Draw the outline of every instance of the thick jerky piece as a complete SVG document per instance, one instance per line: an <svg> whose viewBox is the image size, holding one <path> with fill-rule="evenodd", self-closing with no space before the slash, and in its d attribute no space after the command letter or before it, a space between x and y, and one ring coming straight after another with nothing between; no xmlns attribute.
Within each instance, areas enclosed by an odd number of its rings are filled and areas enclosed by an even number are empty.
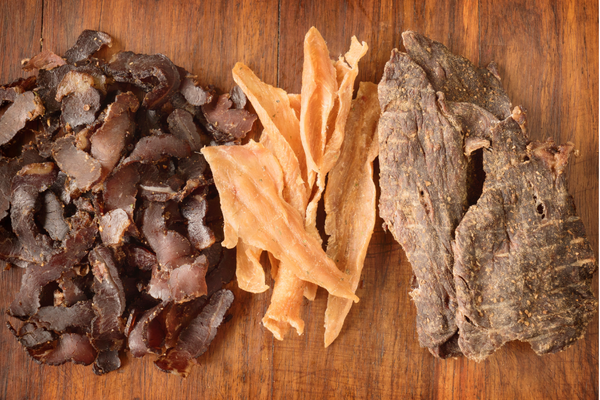
<svg viewBox="0 0 600 400"><path fill-rule="evenodd" d="M38 263L43 263L55 252L52 241L49 237L40 231L35 222L36 202L40 193L44 191L50 187L56 178L57 174L57 169L54 163L37 163L28 165L22 168L12 180L11 213L11 221L13 230L19 239L23 248L28 254L28 259Z"/></svg>
<svg viewBox="0 0 600 400"><path fill-rule="evenodd" d="M187 101L189 103L194 106L201 106L208 103L212 102L214 95L214 91L206 90L199 86L195 80L191 77L186 77L181 80L181 84L179 89Z"/></svg>
<svg viewBox="0 0 600 400"><path fill-rule="evenodd" d="M105 45L112 46L112 38L104 32L91 30L84 30L79 36L76 42L65 54L65 58L69 64L73 64L77 62L88 58Z"/></svg>
<svg viewBox="0 0 600 400"><path fill-rule="evenodd" d="M223 289L211 296L209 303L196 318L194 318L186 328L181 331L176 346L168 350L167 353L155 361L156 366L163 371L172 373L186 377L191 368L191 360L198 357L204 353L216 335L217 329L222 322L225 314L233 301L234 297L231 291Z"/></svg>
<svg viewBox="0 0 600 400"><path fill-rule="evenodd" d="M169 126L169 131L175 136L188 143L192 151L197 152L204 146L202 144L198 126L194 123L193 116L188 112L181 109L176 109L171 113L167 119Z"/></svg>
<svg viewBox="0 0 600 400"><path fill-rule="evenodd" d="M148 92L145 96L142 105L149 109L157 109L167 101L180 86L180 75L177 67L173 64L169 58L161 54L150 55L138 54L131 52L119 52L113 56L110 62L106 67L106 71L110 75L118 82L125 82L134 84L142 88Z"/></svg>
<svg viewBox="0 0 600 400"><path fill-rule="evenodd" d="M100 234L103 244L110 246L117 246L121 244L125 233L131 224L130 218L124 210L120 209L115 209L108 212L101 217L99 222L100 228Z"/></svg>
<svg viewBox="0 0 600 400"><path fill-rule="evenodd" d="M39 70L37 81L38 87L34 90L38 93L42 100L47 114L61 110L61 103L56 100L57 87L67 73L75 68L74 66L68 64L55 68L50 71L46 70Z"/></svg>
<svg viewBox="0 0 600 400"><path fill-rule="evenodd" d="M91 138L91 153L93 157L99 161L102 167L102 175L101 179L103 179L111 172L118 162L125 148L125 143L128 136L133 135L133 126L134 122L132 114L137 110L139 103L137 99L133 93L129 92L117 95L114 103L109 106L103 124L94 134Z"/></svg>
<svg viewBox="0 0 600 400"><path fill-rule="evenodd" d="M127 262L130 266L134 266L144 271L151 271L154 266L158 263L156 255L149 250L143 247L134 245L126 245L124 250L125 250Z"/></svg>
<svg viewBox="0 0 600 400"><path fill-rule="evenodd" d="M36 118L44 113L44 107L39 97L33 92L26 92L17 95L14 101L0 118L0 145L4 144L11 140L17 133L19 131L25 127L26 122Z"/></svg>
<svg viewBox="0 0 600 400"><path fill-rule="evenodd" d="M154 136L145 137L139 140L131 154L123 161L123 165L128 165L135 162L148 163L158 162L166 156L171 156L179 158L185 158L191 156L191 151L190 147L187 143L172 135L156 135Z"/></svg>
<svg viewBox="0 0 600 400"><path fill-rule="evenodd" d="M105 181L105 187L103 193L104 206L106 211L122 209L133 219L133 211L135 206L137 190L137 184L140 178L137 165L133 164L119 169Z"/></svg>
<svg viewBox="0 0 600 400"><path fill-rule="evenodd" d="M8 213L8 210L10 205L11 191L11 182L16 173L23 167L30 164L42 162L43 160L35 150L25 149L20 158L6 159L0 160L0 220L4 218Z"/></svg>
<svg viewBox="0 0 600 400"><path fill-rule="evenodd" d="M64 59L59 56L51 51L44 49L44 50L30 59L26 59L22 61L22 66L21 68L25 71L29 71L37 69L51 70L55 68L63 65L66 63Z"/></svg>
<svg viewBox="0 0 600 400"><path fill-rule="evenodd" d="M84 192L90 189L92 185L100 179L102 171L100 162L85 152L76 147L76 139L73 135L58 139L55 143L52 153L55 160L62 171L75 180L76 187Z"/></svg>
<svg viewBox="0 0 600 400"><path fill-rule="evenodd" d="M205 217L207 209L207 203L203 195L191 195L184 202L181 209L183 217L187 220L188 224L187 227L189 240L197 250L202 250L212 245L215 241L215 237L211 229L205 225Z"/></svg>
<svg viewBox="0 0 600 400"><path fill-rule="evenodd" d="M100 110L101 100L99 91L92 87L94 83L94 78L90 75L86 73L75 71L69 71L59 84L57 89L56 100L61 102L61 119L64 125L71 129L84 125L92 124L95 121L97 112Z"/></svg>
<svg viewBox="0 0 600 400"><path fill-rule="evenodd" d="M69 223L72 228L67 238L64 243L64 249L59 253L52 256L44 265L30 264L23 275L20 291L16 296L10 307L9 311L10 315L19 318L24 318L35 314L40 306L40 295L43 288L47 284L60 278L63 273L71 269L75 265L86 255L89 248L93 243L96 237L97 231L97 225L86 212L79 212L71 218Z"/></svg>
<svg viewBox="0 0 600 400"><path fill-rule="evenodd" d="M120 368L118 353L122 346L124 338L124 323L121 316L125 310L125 296L122 283L111 250L102 246L98 246L90 253L89 257L95 279L93 286L94 293L93 306L96 316L92 322L91 336L93 346L98 350L99 354L94 366L94 372L99 375Z"/></svg>
<svg viewBox="0 0 600 400"><path fill-rule="evenodd" d="M40 308L37 313L30 321L35 323L39 327L59 333L65 332L68 328L78 328L85 332L89 330L92 320L95 316L92 306L92 302L88 300L80 302L70 307L57 307L49 306Z"/></svg>
<svg viewBox="0 0 600 400"><path fill-rule="evenodd" d="M216 141L220 143L234 141L238 141L245 137L248 132L252 129L252 126L257 117L246 110L232 108L233 104L229 97L229 94L223 94L211 102L202 106L202 111L207 123L205 126L213 135Z"/></svg>
<svg viewBox="0 0 600 400"><path fill-rule="evenodd" d="M568 347L584 335L587 325L597 310L597 302L591 289L592 278L597 266L593 251L585 235L584 227L575 210L572 197L568 194L565 176L561 173L568 160L571 144L557 147L550 143L532 143L528 145L526 136L515 119L524 118L516 108L515 116L493 125L489 132L490 150L484 150L483 161L486 177L483 192L476 205L470 207L456 231L454 271L458 302L457 321L460 330L459 345L465 355L478 361L483 360L506 342L513 340L528 341L537 354L555 353Z"/></svg>
<svg viewBox="0 0 600 400"><path fill-rule="evenodd" d="M447 119L442 111L444 107L443 97L438 98L424 71L405 54L394 50L391 59L386 65L382 80L379 85L379 99L382 111L378 129L379 140L380 180L381 193L379 211L387 227L402 246L417 278L417 287L410 293L417 308L417 328L420 344L434 352L458 331L455 320L456 299L452 272L454 261L451 245L456 227L462 218L467 205L466 179L467 161L463 151L463 133Z"/></svg>
<svg viewBox="0 0 600 400"><path fill-rule="evenodd" d="M483 108L491 113L498 119L503 119L511 115L511 103L501 85L500 80L492 64L486 68L477 68L468 59L453 54L442 44L431 40L415 32L407 31L402 34L404 46L410 58L424 70L434 90L444 92L448 101L457 102L469 102Z"/></svg>
<svg viewBox="0 0 600 400"><path fill-rule="evenodd" d="M135 357L141 357L160 348L164 341L165 335L165 331L163 325L157 317L171 304L163 302L144 312L137 321L128 338L128 344L131 354Z"/></svg>
<svg viewBox="0 0 600 400"><path fill-rule="evenodd" d="M63 211L63 205L54 192L50 191L46 191L43 196L43 207L41 211L41 223L43 227L53 240L60 241L64 240L69 230L69 228L65 221Z"/></svg>

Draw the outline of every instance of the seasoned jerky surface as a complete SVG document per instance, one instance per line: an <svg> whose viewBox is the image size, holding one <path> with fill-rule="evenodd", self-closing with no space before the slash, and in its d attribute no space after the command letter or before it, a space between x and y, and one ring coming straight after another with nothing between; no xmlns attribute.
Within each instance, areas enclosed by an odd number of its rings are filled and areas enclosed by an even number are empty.
<svg viewBox="0 0 600 400"><path fill-rule="evenodd" d="M162 55L146 55L118 52L110 62L91 56L113 40L106 33L85 30L63 59L47 50L25 62L23 69L39 69L38 75L0 86L0 102L4 109L0 122L0 266L24 268L21 288L7 311L19 324L9 328L35 361L56 366L68 361L89 365L97 375L120 369L123 353L130 350L138 357L152 351L168 363L175 358L183 369L160 365L164 371L185 375L214 338L217 327L234 298L229 291L213 296L234 277L236 251L222 248L223 219L211 172L200 151L206 145L218 143L231 145L241 141L251 128L256 117L244 109L245 97L239 88L223 95L197 85L197 79ZM32 139L19 150L16 144Z"/></svg>
<svg viewBox="0 0 600 400"><path fill-rule="evenodd" d="M414 32L404 32L403 37L407 55L394 50L378 89L383 112L379 128L381 180L380 213L397 240L402 244L413 267L418 286L412 293L418 311L417 324L420 342L439 358L461 354L480 362L509 340L529 341L538 355L560 351L582 336L597 306L590 287L597 264L566 187L564 171L572 145L555 146L552 142L538 143L528 141L525 116L518 107L511 111L510 101L501 87L495 67L477 68L464 58L451 54L447 48ZM475 162L476 156L483 162L483 170Z"/></svg>

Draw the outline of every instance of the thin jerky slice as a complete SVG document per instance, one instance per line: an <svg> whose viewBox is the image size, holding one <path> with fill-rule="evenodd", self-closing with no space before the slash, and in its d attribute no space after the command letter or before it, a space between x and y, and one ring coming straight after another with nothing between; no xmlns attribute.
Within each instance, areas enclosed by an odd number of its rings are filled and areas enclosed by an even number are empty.
<svg viewBox="0 0 600 400"><path fill-rule="evenodd" d="M7 158L0 160L0 220L4 218L8 213L8 210L10 205L11 191L11 182L16 173L24 166L33 163L41 163L43 160L35 150L25 148L20 158L16 158L8 159Z"/></svg>
<svg viewBox="0 0 600 400"><path fill-rule="evenodd" d="M176 109L171 113L167 119L169 126L169 131L175 136L189 144L191 151L198 152L203 145L202 144L198 126L194 123L193 116L188 112L181 109Z"/></svg>
<svg viewBox="0 0 600 400"><path fill-rule="evenodd" d="M376 188L373 179L373 162L378 154L377 126L380 114L377 85L361 82L357 96L352 105L345 128L345 136L337 162L329 174L324 200L326 216L325 223L325 231L329 238L327 245L327 255L334 260L339 269L350 275L353 289L357 289L367 250L375 226L376 214ZM325 316L325 347L331 344L339 334L352 304L350 301L329 295Z"/></svg>
<svg viewBox="0 0 600 400"><path fill-rule="evenodd" d="M123 161L123 165L127 165L135 162L148 163L158 162L166 156L181 158L185 158L191 156L191 150L189 144L172 135L156 135L154 136L145 137L139 140L131 154Z"/></svg>
<svg viewBox="0 0 600 400"><path fill-rule="evenodd" d="M38 356L32 356L35 360L41 363L51 365L61 365L66 362L70 361L75 364L90 365L96 358L96 351L91 344L89 339L87 336L74 333L63 333L58 339L55 347L51 352L42 354Z"/></svg>
<svg viewBox="0 0 600 400"><path fill-rule="evenodd" d="M205 225L205 218L207 210L207 203L204 196L200 195L191 195L182 203L181 210L183 216L188 222L187 226L188 236L191 243L198 250L202 250L211 246L215 241L215 235L209 227Z"/></svg>
<svg viewBox="0 0 600 400"><path fill-rule="evenodd" d="M125 245L126 258L129 265L134 266L142 270L147 271L151 271L154 266L158 263L156 255L149 250L141 246L133 245Z"/></svg>
<svg viewBox="0 0 600 400"><path fill-rule="evenodd" d="M23 275L20 291L16 296L11 305L9 311L10 315L19 318L24 318L35 314L40 306L40 295L43 287L47 284L55 280L59 279L64 272L69 270L80 261L87 253L87 251L94 241L97 233L97 225L86 212L79 212L70 219L71 230L67 238L64 243L64 249L60 252L52 256L44 265L30 264Z"/></svg>
<svg viewBox="0 0 600 400"><path fill-rule="evenodd" d="M11 140L17 133L19 131L25 127L26 122L34 119L43 114L45 110L41 100L34 92L26 92L17 95L14 101L0 118L0 145L4 144Z"/></svg>
<svg viewBox="0 0 600 400"><path fill-rule="evenodd" d="M106 45L112 46L112 38L106 33L100 31L88 30L84 30L79 36L76 42L65 54L65 58L69 64L73 64L79 61L85 60Z"/></svg>
<svg viewBox="0 0 600 400"><path fill-rule="evenodd" d="M49 71L47 70L40 70L38 74L37 83L38 87L34 90L38 93L42 100L47 114L53 113L61 109L61 103L56 100L57 87L67 73L76 68L69 64L65 64L65 65L55 68Z"/></svg>
<svg viewBox="0 0 600 400"><path fill-rule="evenodd" d="M41 69L50 70L63 65L67 62L65 60L56 54L51 51L44 49L44 50L30 59L26 59L22 61L22 66L21 68L25 71L30 71L36 69Z"/></svg>
<svg viewBox="0 0 600 400"><path fill-rule="evenodd" d="M234 141L238 141L244 138L251 129L253 124L256 119L256 115L252 114L246 110L240 109L232 108L233 104L229 97L229 94L223 94L210 103L201 106L203 114L207 122L206 128L212 133L216 141L220 143Z"/></svg>
<svg viewBox="0 0 600 400"><path fill-rule="evenodd" d="M133 212L135 207L136 197L138 191L137 184L140 178L137 165L133 164L118 169L117 171L106 180L103 195L104 207L107 212L118 209L123 209L133 220Z"/></svg>
<svg viewBox="0 0 600 400"><path fill-rule="evenodd" d="M161 106L173 95L180 85L180 75L177 67L173 64L169 58L161 54L150 55L138 54L131 52L119 52L114 55L109 63L106 67L107 73L113 77L117 82L125 82L132 83L141 87L148 92L145 96L142 105L149 109L157 109Z"/></svg>
<svg viewBox="0 0 600 400"><path fill-rule="evenodd" d="M165 331L162 323L157 317L171 304L163 302L150 309L145 311L139 318L136 323L128 338L128 344L131 354L135 357L141 357L149 353L151 348L160 348L165 338Z"/></svg>
<svg viewBox="0 0 600 400"><path fill-rule="evenodd" d="M12 180L11 199L11 222L13 230L19 239L24 251L28 254L27 259L38 263L42 263L48 259L55 252L51 238L39 230L35 221L36 202L40 193L48 189L57 177L57 169L54 163L37 163L24 166L16 175Z"/></svg>
<svg viewBox="0 0 600 400"><path fill-rule="evenodd" d="M166 354L155 361L156 366L161 370L183 376L187 376L191 368L191 360L198 357L204 353L216 335L217 329L221 324L225 314L233 301L234 297L231 291L223 289L211 296L210 301L198 316L192 320L188 326L183 330L179 336L176 347L169 350Z"/></svg>
<svg viewBox="0 0 600 400"><path fill-rule="evenodd" d="M501 85L499 76L493 64L485 68L477 68L466 58L453 54L442 44L429 39L413 31L406 31L402 35L404 45L410 58L426 72L429 81L436 92L440 91L444 93L448 101L457 102L467 102L472 103L490 112L498 119L504 119L511 115L511 103Z"/></svg>
<svg viewBox="0 0 600 400"><path fill-rule="evenodd" d="M134 131L133 126L134 122L132 114L137 110L139 103L134 94L129 92L116 95L115 102L108 106L105 119L102 125L94 134L91 138L91 153L93 157L99 161L102 167L102 171L101 180L108 176L120 159L125 149L125 145L127 137L133 135Z"/></svg>
<svg viewBox="0 0 600 400"><path fill-rule="evenodd" d="M40 308L35 316L32 317L30 321L34 322L39 327L59 333L65 332L69 328L78 328L85 332L89 330L92 320L95 316L92 306L92 302L88 300L79 302L71 307L60 307L49 306Z"/></svg>
<svg viewBox="0 0 600 400"><path fill-rule="evenodd" d="M26 78L20 78L14 81L7 85L0 86L0 105L4 105L4 103L9 102L13 103L16 99L18 95L31 90L35 87L36 80L37 80L36 76L31 76Z"/></svg>
<svg viewBox="0 0 600 400"><path fill-rule="evenodd" d="M41 213L41 223L43 227L53 240L60 241L64 240L69 230L69 227L66 223L63 211L63 205L54 192L50 191L46 191L43 195L43 205Z"/></svg>
<svg viewBox="0 0 600 400"><path fill-rule="evenodd" d="M597 311L597 303L592 290L592 278L598 266L580 218L576 214L572 197L568 194L565 176L562 172L573 144L558 147L551 143L529 143L519 123L524 117L517 107L512 117L493 125L489 131L490 151L484 151L483 160L486 178L481 196L476 205L470 207L456 230L454 273L458 299L457 322L460 329L459 346L467 357L481 361L507 342L513 340L528 341L537 354L555 353L570 346L585 333L587 325Z"/></svg>
<svg viewBox="0 0 600 400"><path fill-rule="evenodd" d="M77 188L84 192L88 190L100 179L102 172L102 168L100 162L85 152L76 148L76 138L73 136L67 136L59 139L55 142L52 153L54 158L60 169L70 177L74 179L75 184Z"/></svg>
<svg viewBox="0 0 600 400"><path fill-rule="evenodd" d="M467 160L463 150L464 134L461 128L453 125L454 117L445 113L446 106L442 94L438 96L423 70L407 55L394 50L391 59L386 65L382 80L379 85L379 99L382 113L378 129L381 191L379 211L387 227L402 246L417 278L417 287L410 293L417 308L417 328L420 344L429 348L432 353L443 356L444 351L439 349L458 331L455 320L456 301L453 274L454 260L451 245L456 227L462 218L467 207Z"/></svg>
<svg viewBox="0 0 600 400"><path fill-rule="evenodd" d="M196 106L201 106L208 103L212 102L214 94L212 91L200 87L198 83L191 77L186 77L181 80L181 84L179 89L189 104Z"/></svg>
<svg viewBox="0 0 600 400"><path fill-rule="evenodd" d="M294 273L303 279L324 287L331 293L357 301L357 297L350 293L349 284L346 278L327 257L317 241L305 233L303 221L300 214L284 201L281 194L283 184L281 167L272 154L261 145L252 141L245 146L228 146L206 147L201 150L211 168L219 194L225 222L225 238L223 245L229 248L236 246L239 237L250 245L269 251L277 258L294 266Z"/></svg>
<svg viewBox="0 0 600 400"><path fill-rule="evenodd" d="M62 305L69 307L77 303L78 302L87 300L87 295L85 292L85 286L82 281L83 277L74 271L78 270L76 267L63 273L58 281L59 287L62 293ZM86 265L87 268L89 272L89 267Z"/></svg>

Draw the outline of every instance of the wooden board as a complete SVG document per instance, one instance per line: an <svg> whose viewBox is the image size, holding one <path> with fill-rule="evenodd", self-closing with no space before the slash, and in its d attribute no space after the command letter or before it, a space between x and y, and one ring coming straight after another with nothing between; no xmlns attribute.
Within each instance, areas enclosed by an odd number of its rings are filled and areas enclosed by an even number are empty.
<svg viewBox="0 0 600 400"><path fill-rule="evenodd" d="M392 49L399 46L401 32L408 29L418 30L481 65L495 60L511 100L527 109L532 139L554 138L558 142L573 141L580 155L572 160L567 173L570 190L596 253L598 248L598 5L596 1L514 1L488 2L480 0L433 1L293 1L144 1L91 0L81 1L31 0L0 3L0 50L0 83L23 75L19 68L21 58L33 56L43 47L61 54L74 43L81 29L102 29L116 38L116 45L104 55L123 49L149 53L160 52L200 76L201 81L227 91L233 83L230 72L235 61L244 61L265 81L295 93L300 90L303 37L310 26L316 26L324 36L334 57L345 52L353 35L369 43L370 51L360 65L359 79L378 82ZM187 380L157 371L149 356L142 360L127 359L121 370L98 378L89 367L66 365L59 367L40 366L30 360L5 327L5 311L20 286L21 270L3 271L0 281L0 399L160 399L164 398L201 399L381 398L582 399L598 398L598 317L593 320L584 339L563 353L538 358L525 343L510 343L481 364L463 359L441 361L419 347L415 327L415 309L408 295L412 272L400 247L381 228L380 218L368 253L359 294L361 301L353 307L339 338L328 350L323 350L323 319L326 297L323 291L305 308L306 334L278 342L260 324L271 294L250 295L229 284L237 297L227 323Z"/></svg>

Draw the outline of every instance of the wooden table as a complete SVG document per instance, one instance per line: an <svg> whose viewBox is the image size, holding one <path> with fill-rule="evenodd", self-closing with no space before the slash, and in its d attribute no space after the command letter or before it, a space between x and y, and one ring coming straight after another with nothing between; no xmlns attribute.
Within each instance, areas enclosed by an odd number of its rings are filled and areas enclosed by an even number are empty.
<svg viewBox="0 0 600 400"><path fill-rule="evenodd" d="M295 93L300 92L303 36L313 24L322 32L334 57L347 51L352 34L367 42L371 50L360 64L359 80L379 81L392 49L399 46L401 32L408 29L418 30L481 65L495 60L511 100L527 109L532 139L554 138L556 142L573 141L580 157L573 158L567 172L571 191L597 256L598 240L598 1L546 1L538 0L498 1L494 6L483 0L371 1L217 1L89 0L83 1L27 0L0 2L0 82L6 82L22 75L20 60L35 55L42 47L63 55L84 28L108 31L117 40L114 48L168 55L174 62L199 75L202 82L227 90L233 85L230 70L236 61L244 61L265 81ZM306 334L277 341L259 323L269 304L270 292L254 296L238 290L234 281L230 285L236 296L230 320L187 379L158 372L149 356L142 360L128 358L121 370L98 378L90 367L69 365L50 367L33 363L4 326L5 311L20 286L21 270L3 271L0 283L0 350L0 399L234 399L291 398L432 399L583 399L598 398L598 317L593 318L585 338L563 353L538 358L525 343L510 343L481 364L464 359L440 361L419 346L415 329L415 308L408 296L412 271L399 245L382 230L380 219L367 256L363 282L358 292L361 302L354 306L337 341L328 350L323 350L323 316L326 300L323 290L306 309Z"/></svg>

